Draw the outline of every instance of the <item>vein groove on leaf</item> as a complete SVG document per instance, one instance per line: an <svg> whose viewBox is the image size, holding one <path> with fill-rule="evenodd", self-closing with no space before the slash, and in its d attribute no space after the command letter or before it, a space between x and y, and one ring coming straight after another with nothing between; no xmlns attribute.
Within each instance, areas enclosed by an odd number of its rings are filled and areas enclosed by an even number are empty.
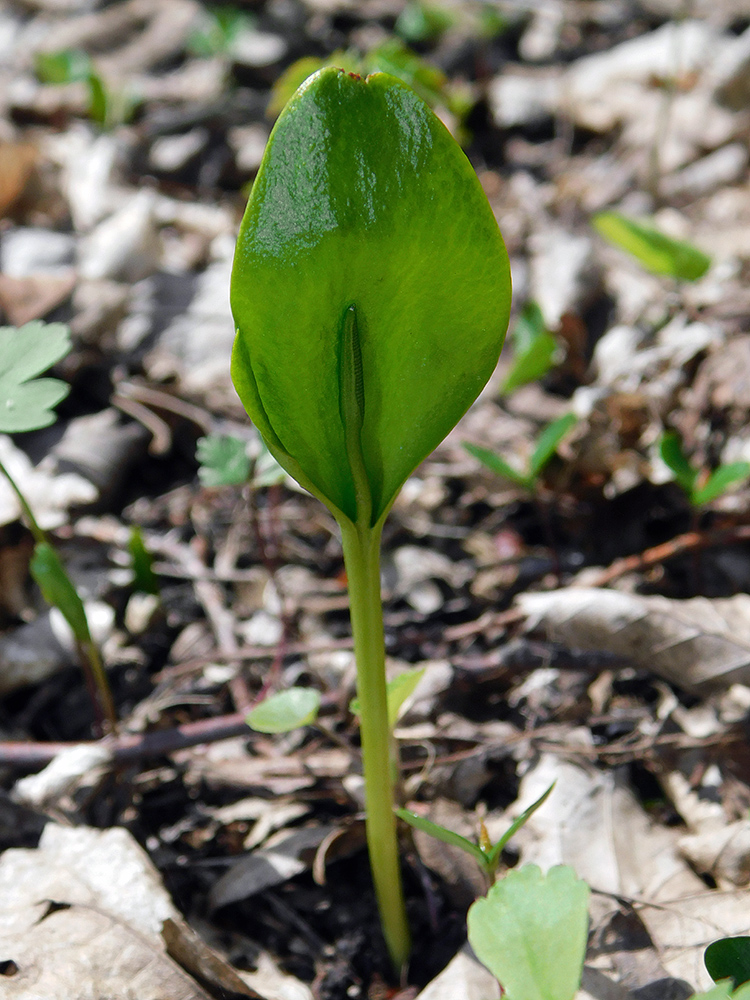
<svg viewBox="0 0 750 1000"><path fill-rule="evenodd" d="M511 290L507 255L492 212L470 164L440 121L410 88L383 73L359 80L333 68L312 76L292 100L275 126L240 230L232 284L232 305L238 329L232 374L246 408L283 466L331 507L353 521L357 519L357 488L340 407L339 345L342 316L354 304L362 359L363 417L360 440L374 524L384 515L403 481L461 417L494 370L507 324Z"/></svg>

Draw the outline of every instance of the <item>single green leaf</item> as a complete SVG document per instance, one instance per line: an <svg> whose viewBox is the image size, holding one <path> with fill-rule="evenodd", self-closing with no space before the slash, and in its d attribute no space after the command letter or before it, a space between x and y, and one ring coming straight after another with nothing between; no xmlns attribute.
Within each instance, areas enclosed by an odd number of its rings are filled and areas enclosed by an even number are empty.
<svg viewBox="0 0 750 1000"><path fill-rule="evenodd" d="M449 431L474 400L495 367L508 319L510 283L507 255L492 212L472 167L440 121L408 86L382 73L360 79L337 69L320 70L299 89L280 116L270 137L239 233L230 295L238 332L231 370L239 396L280 464L340 517L374 525L385 515L403 482ZM352 310L356 321L361 397L360 418L348 403L342 379L355 355L344 356ZM360 449L365 483L357 467Z"/></svg>
<svg viewBox="0 0 750 1000"><path fill-rule="evenodd" d="M495 871L503 849L516 832L524 826L529 819L546 800L556 786L554 781L546 791L517 818L502 836L493 846L491 850L487 855L487 859L491 870Z"/></svg>
<svg viewBox="0 0 750 1000"><path fill-rule="evenodd" d="M589 889L568 866L552 867L545 877L536 865L527 865L513 870L504 878L493 885L486 897L476 901L468 912L468 935L470 944L477 956L501 983L509 1000L573 1000L580 984L587 939Z"/></svg>
<svg viewBox="0 0 750 1000"><path fill-rule="evenodd" d="M389 724L392 729L398 720L403 705L408 698L415 690L425 672L425 668L404 671L387 682L386 686ZM355 697L350 702L350 711L357 716L361 716L360 700Z"/></svg>
<svg viewBox="0 0 750 1000"><path fill-rule="evenodd" d="M693 995L689 1000L750 1000L750 984L744 984L735 991L732 990L732 979L724 979L719 982L712 988L708 991Z"/></svg>
<svg viewBox="0 0 750 1000"><path fill-rule="evenodd" d="M750 476L750 463L743 461L739 461L721 466L713 471L704 485L693 490L690 501L697 507L711 502L726 492L730 486L746 479Z"/></svg>
<svg viewBox="0 0 750 1000"><path fill-rule="evenodd" d="M536 479L550 460L564 437L577 423L576 414L568 413L557 419L546 426L537 439L535 447L530 459L530 478Z"/></svg>
<svg viewBox="0 0 750 1000"><path fill-rule="evenodd" d="M86 80L91 70L91 59L85 51L77 49L69 49L56 52L45 52L37 53L34 59L34 67L37 78L43 83L59 85Z"/></svg>
<svg viewBox="0 0 750 1000"><path fill-rule="evenodd" d="M693 468L684 452L681 439L678 433L673 431L667 431L662 436L659 447L661 458L674 474L677 482L688 495L692 496L696 480L698 476L698 470Z"/></svg>
<svg viewBox="0 0 750 1000"><path fill-rule="evenodd" d="M456 23L457 17L455 12L437 4L425 3L420 0L414 0L408 2L397 18L395 25L395 32L408 42L423 42L433 40L438 38Z"/></svg>
<svg viewBox="0 0 750 1000"><path fill-rule="evenodd" d="M508 479L525 489L534 490L534 479L515 469L493 451L464 441L463 446L466 451L481 462L491 471L500 477Z"/></svg>
<svg viewBox="0 0 750 1000"><path fill-rule="evenodd" d="M603 212L593 216L592 223L597 230L606 240L631 254L648 270L656 274L668 276L685 281L694 281L702 277L710 267L711 258L689 243L671 238L648 224L637 222L616 212Z"/></svg>
<svg viewBox="0 0 750 1000"><path fill-rule="evenodd" d="M56 416L51 409L68 394L69 388L65 383L53 378L35 378L41 373L65 356L71 349L69 328L61 323L46 324L39 321L33 321L21 327L0 327L0 432L11 433L38 429L54 423Z"/></svg>
<svg viewBox="0 0 750 1000"><path fill-rule="evenodd" d="M60 611L68 623L77 641L82 644L91 643L91 636L83 603L75 587L70 579L56 550L48 542L38 542L35 547L30 564L30 571L46 602Z"/></svg>
<svg viewBox="0 0 750 1000"><path fill-rule="evenodd" d="M203 486L210 487L233 485L242 485L248 481L251 471L251 461L247 455L245 442L231 435L210 435L199 439L196 443L196 457L199 463L198 476Z"/></svg>
<svg viewBox="0 0 750 1000"><path fill-rule="evenodd" d="M247 716L246 721L251 728L264 733L282 733L307 725L316 720L320 704L320 693L314 688L292 687L271 695L255 706Z"/></svg>
<svg viewBox="0 0 750 1000"><path fill-rule="evenodd" d="M552 368L554 356L558 349L557 339L547 330L540 308L536 302L531 301L526 303L512 330L513 350L513 363L502 387L502 393L507 394L519 387L544 377Z"/></svg>
<svg viewBox="0 0 750 1000"><path fill-rule="evenodd" d="M141 531L137 526L132 526L128 543L128 550L131 557L134 578L132 589L138 592L155 595L159 595L159 586L157 578L153 570L153 556L146 547Z"/></svg>
<svg viewBox="0 0 750 1000"><path fill-rule="evenodd" d="M704 958L707 971L713 980L717 982L723 979L732 979L734 989L743 984L750 982L750 937L744 936L738 936L721 939L709 945L706 950Z"/></svg>
<svg viewBox="0 0 750 1000"><path fill-rule="evenodd" d="M412 812L403 808L399 808L395 810L397 816L413 827L447 844L460 848L475 859L484 871L487 866L487 858L478 846L466 838L446 828Z"/></svg>

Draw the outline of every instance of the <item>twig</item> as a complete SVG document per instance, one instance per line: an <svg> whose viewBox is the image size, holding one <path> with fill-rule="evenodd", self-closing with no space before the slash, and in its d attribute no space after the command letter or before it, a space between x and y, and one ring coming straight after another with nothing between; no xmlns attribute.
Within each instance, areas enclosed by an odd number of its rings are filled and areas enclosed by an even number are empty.
<svg viewBox="0 0 750 1000"><path fill-rule="evenodd" d="M70 742L0 742L0 766L8 765L27 770L34 770L44 767L62 752L77 746L100 746L110 749L113 764L122 764L171 753L181 749L243 735L250 736L251 732L245 722L245 714L238 712L229 715L187 723L171 729L139 734L125 734L96 741Z"/></svg>

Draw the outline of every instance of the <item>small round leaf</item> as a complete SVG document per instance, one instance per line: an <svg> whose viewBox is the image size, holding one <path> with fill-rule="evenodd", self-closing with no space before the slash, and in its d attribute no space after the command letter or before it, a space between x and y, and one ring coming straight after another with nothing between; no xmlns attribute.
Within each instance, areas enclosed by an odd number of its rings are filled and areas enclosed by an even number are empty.
<svg viewBox="0 0 750 1000"><path fill-rule="evenodd" d="M253 708L246 719L247 724L257 731L271 734L286 732L312 723L317 716L320 703L320 694L316 689L310 688L293 687L272 695L265 699Z"/></svg>

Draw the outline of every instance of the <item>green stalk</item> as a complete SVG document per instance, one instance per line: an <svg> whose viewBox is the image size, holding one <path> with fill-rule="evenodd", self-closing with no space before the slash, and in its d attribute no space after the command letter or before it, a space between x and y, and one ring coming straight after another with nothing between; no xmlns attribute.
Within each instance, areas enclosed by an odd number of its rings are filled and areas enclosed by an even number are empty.
<svg viewBox="0 0 750 1000"><path fill-rule="evenodd" d="M357 672L357 687L361 710L361 737L366 805L366 830L370 862L383 931L389 953L396 968L401 970L410 953L410 936L407 922L398 849L392 770L391 737L387 705L384 639L380 571L380 542L382 522L374 527L357 525L341 520L344 559L348 580L351 616Z"/></svg>

